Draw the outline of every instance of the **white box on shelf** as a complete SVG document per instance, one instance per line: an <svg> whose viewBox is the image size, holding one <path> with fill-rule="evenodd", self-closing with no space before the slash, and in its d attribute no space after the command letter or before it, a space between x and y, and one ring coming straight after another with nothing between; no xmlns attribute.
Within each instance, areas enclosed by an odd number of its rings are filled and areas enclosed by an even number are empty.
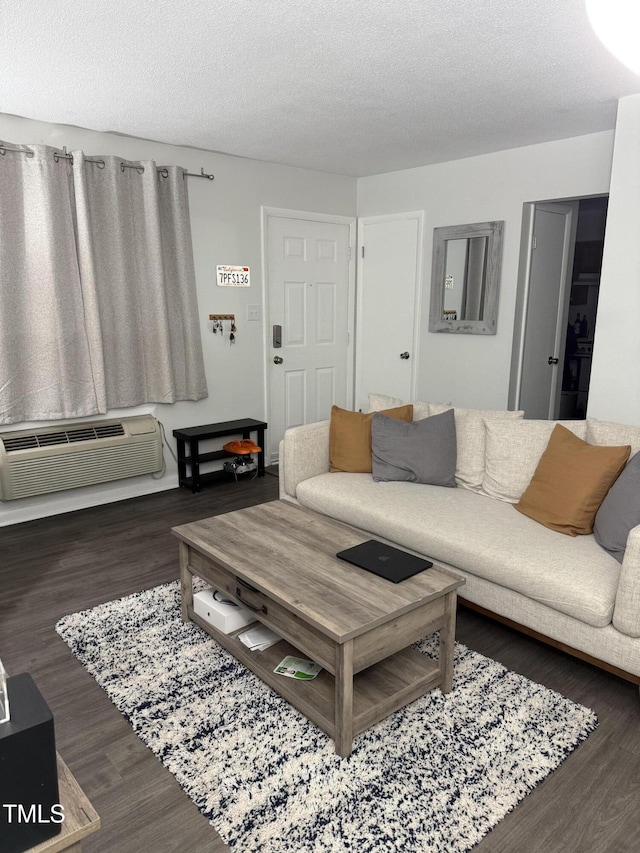
<svg viewBox="0 0 640 853"><path fill-rule="evenodd" d="M211 588L194 594L194 610L202 619L222 632L227 634L246 626L256 621L254 614L248 609L236 604Z"/></svg>

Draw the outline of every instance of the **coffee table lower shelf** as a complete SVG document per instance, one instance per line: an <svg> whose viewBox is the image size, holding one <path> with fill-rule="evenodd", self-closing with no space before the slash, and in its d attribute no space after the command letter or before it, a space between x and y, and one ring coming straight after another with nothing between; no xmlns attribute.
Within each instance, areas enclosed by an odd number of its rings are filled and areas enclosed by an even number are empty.
<svg viewBox="0 0 640 853"><path fill-rule="evenodd" d="M353 675L352 735L358 734L441 684L441 664L409 646ZM284 639L264 651L250 651L238 638L237 634L224 634L201 618L191 607L187 607L188 617L208 633L237 659L333 739L338 741L340 726L336 726L336 679L327 669L323 669L314 680L301 681L273 673L274 669L286 655L308 656Z"/></svg>

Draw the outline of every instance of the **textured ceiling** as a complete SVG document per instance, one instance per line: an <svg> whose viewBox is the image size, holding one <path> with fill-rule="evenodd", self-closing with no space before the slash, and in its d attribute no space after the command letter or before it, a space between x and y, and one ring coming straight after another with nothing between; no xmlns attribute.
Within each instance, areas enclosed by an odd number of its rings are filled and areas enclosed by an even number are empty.
<svg viewBox="0 0 640 853"><path fill-rule="evenodd" d="M622 67L602 46L590 29L581 0L292 0L105 0L101 3L58 0L4 0L0 14L0 112L51 122L124 134L306 168L357 176L369 175L614 128L617 98L640 91L640 78Z"/></svg>

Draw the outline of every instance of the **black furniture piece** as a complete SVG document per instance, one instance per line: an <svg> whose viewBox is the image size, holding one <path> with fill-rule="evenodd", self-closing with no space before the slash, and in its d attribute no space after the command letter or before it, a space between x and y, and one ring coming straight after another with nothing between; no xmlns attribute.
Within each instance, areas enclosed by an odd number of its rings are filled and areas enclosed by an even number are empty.
<svg viewBox="0 0 640 853"><path fill-rule="evenodd" d="M60 807L54 725L52 713L30 675L23 673L6 679L11 719L0 726L0 849L5 853L20 853L61 832L64 814Z"/></svg>
<svg viewBox="0 0 640 853"><path fill-rule="evenodd" d="M222 479L228 479L230 475L225 469L201 473L200 468L201 463L222 459L227 459L236 455L223 450L217 450L200 453L199 443L213 438L240 436L244 439L250 439L252 431L257 434L256 442L262 449L257 455L257 476L261 477L265 476L264 451L264 435L268 425L264 422L249 418L172 430L177 441L179 487L190 487L193 493L199 492L202 485ZM187 476L187 467L191 472Z"/></svg>

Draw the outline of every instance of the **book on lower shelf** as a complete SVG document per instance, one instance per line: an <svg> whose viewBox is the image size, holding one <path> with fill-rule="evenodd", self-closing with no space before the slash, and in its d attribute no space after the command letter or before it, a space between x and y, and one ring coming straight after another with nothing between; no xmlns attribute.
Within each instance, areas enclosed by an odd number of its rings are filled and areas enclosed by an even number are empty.
<svg viewBox="0 0 640 853"><path fill-rule="evenodd" d="M239 640L252 651L260 651L266 649L280 641L282 638L269 628L263 625L257 625L238 635Z"/></svg>
<svg viewBox="0 0 640 853"><path fill-rule="evenodd" d="M287 656L274 668L274 673L301 680L309 680L313 679L321 672L322 668L319 664L309 659L302 658L291 656Z"/></svg>

